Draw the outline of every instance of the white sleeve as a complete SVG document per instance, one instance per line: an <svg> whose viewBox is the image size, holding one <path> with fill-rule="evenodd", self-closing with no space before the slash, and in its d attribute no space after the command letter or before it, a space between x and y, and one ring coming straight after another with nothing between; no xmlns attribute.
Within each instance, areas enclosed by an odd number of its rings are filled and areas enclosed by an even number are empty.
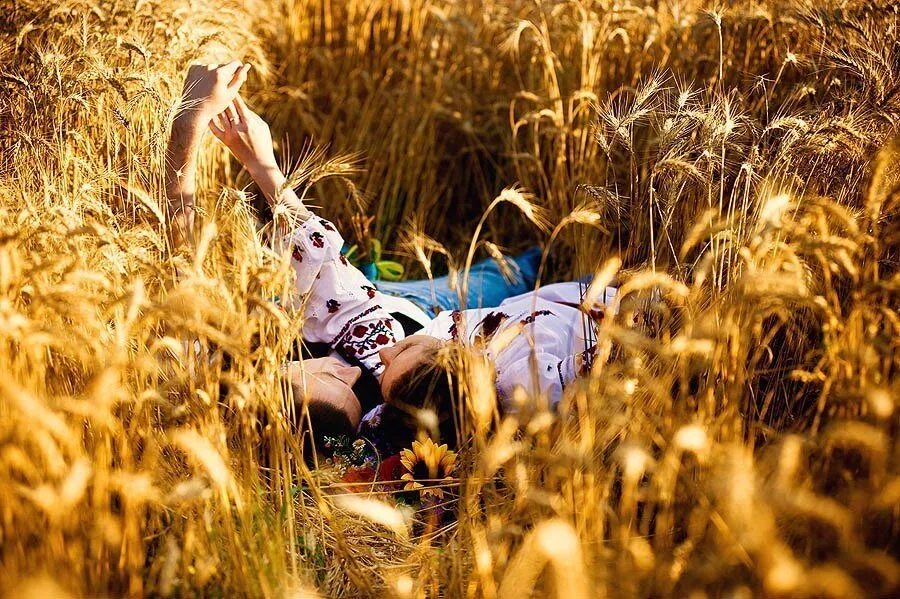
<svg viewBox="0 0 900 599"><path fill-rule="evenodd" d="M446 341L458 339L458 330L461 320L461 312L458 310L444 310L435 316L428 325L424 327L421 333Z"/></svg>
<svg viewBox="0 0 900 599"><path fill-rule="evenodd" d="M531 400L539 396L546 397L551 408L555 408L562 397L564 386L563 378L559 371L561 360L552 354L538 352L532 355L524 356L504 366L497 373L496 381L498 396L503 403L504 410L508 412L517 412L524 406L514 405L515 390L521 386Z"/></svg>
<svg viewBox="0 0 900 599"><path fill-rule="evenodd" d="M282 251L290 251L292 264L295 274L295 293L291 299L292 307L304 310L303 339L313 342L325 342L346 359L359 362L377 377L383 372L383 365L378 354L380 349L393 345L404 336L401 326L380 304L381 295L367 278L347 261L341 252L344 241L331 222L313 215L280 240Z"/></svg>
<svg viewBox="0 0 900 599"><path fill-rule="evenodd" d="M584 351L561 359L552 353L538 352L533 355L524 356L505 366L497 375L497 389L505 409L514 411L519 407L512 404L515 388L522 386L531 396L539 394L548 399L550 407L555 409L562 398L564 390L573 380L590 372L595 350L594 346ZM536 385L534 389L529 387ZM536 366L536 370L531 367Z"/></svg>

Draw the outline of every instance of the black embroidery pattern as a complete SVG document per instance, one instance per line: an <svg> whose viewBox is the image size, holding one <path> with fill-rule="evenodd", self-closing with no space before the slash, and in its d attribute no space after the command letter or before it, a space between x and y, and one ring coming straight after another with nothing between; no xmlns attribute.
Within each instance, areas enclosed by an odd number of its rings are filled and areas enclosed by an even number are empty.
<svg viewBox="0 0 900 599"><path fill-rule="evenodd" d="M310 239L314 247L319 248L324 248L324 237L319 231L315 231L310 234Z"/></svg>
<svg viewBox="0 0 900 599"><path fill-rule="evenodd" d="M376 292L376 288L372 286L368 285L362 285L361 288L362 289L366 292L369 299L373 299L375 296Z"/></svg>
<svg viewBox="0 0 900 599"><path fill-rule="evenodd" d="M381 309L381 305L372 305L361 313L353 317L343 326L341 330L332 340L330 344L331 346L335 346L339 341L343 337L347 334L351 326L361 319L375 311Z"/></svg>
<svg viewBox="0 0 900 599"><path fill-rule="evenodd" d="M332 314L337 312L342 304L334 299L330 299L326 301L326 305L328 312Z"/></svg>
<svg viewBox="0 0 900 599"><path fill-rule="evenodd" d="M328 231L335 231L334 227L332 226L330 222L324 219L319 219L319 221L323 228Z"/></svg>
<svg viewBox="0 0 900 599"><path fill-rule="evenodd" d="M573 368L575 377L584 377L590 374L595 356L596 352L596 345L595 345L582 352L575 354ZM557 362L557 372L561 388L565 388L564 376L562 370L563 364L566 358Z"/></svg>
<svg viewBox="0 0 900 599"><path fill-rule="evenodd" d="M536 321L536 317L550 315L553 313L549 310L539 310L533 312L528 316L524 318L519 322L524 325L530 324Z"/></svg>
<svg viewBox="0 0 900 599"><path fill-rule="evenodd" d="M581 366L576 376L587 376L591 372L596 353L596 345L595 345L578 354L581 362Z"/></svg>
<svg viewBox="0 0 900 599"><path fill-rule="evenodd" d="M392 319L386 318L364 323L358 322L373 311L380 310L381 306L375 305L349 320L344 326L341 331L333 340L331 345L344 356L361 360L376 354L381 348L392 345L395 341ZM380 363L370 368L376 372L381 367Z"/></svg>
<svg viewBox="0 0 900 599"><path fill-rule="evenodd" d="M303 262L303 258L302 251L298 246L293 246L292 253L292 258L298 262Z"/></svg>
<svg viewBox="0 0 900 599"><path fill-rule="evenodd" d="M380 319L370 323L356 325L351 329L350 334L341 341L339 348L350 356L361 359L372 355L380 349L393 343L395 338L391 326L391 321L387 319Z"/></svg>

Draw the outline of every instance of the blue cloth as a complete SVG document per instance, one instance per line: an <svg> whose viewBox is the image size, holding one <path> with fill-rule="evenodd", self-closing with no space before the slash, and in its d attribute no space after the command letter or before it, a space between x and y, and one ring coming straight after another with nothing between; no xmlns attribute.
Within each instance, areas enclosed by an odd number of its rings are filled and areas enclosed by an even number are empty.
<svg viewBox="0 0 900 599"><path fill-rule="evenodd" d="M498 306L504 299L533 290L541 257L541 249L535 246L517 256L506 259L513 274L513 281L507 281L503 276L497 263L492 259L486 259L472 266L470 271L468 296L465 309ZM443 310L461 309L458 292L450 289L449 275L432 279L394 282L382 281L375 281L376 288L385 294L410 300L431 316Z"/></svg>

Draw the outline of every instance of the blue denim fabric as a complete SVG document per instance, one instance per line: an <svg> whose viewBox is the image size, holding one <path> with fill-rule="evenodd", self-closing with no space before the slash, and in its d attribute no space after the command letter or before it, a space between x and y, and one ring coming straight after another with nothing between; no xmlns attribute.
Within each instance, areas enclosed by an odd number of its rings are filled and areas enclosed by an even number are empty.
<svg viewBox="0 0 900 599"><path fill-rule="evenodd" d="M517 256L506 259L514 275L512 282L506 280L501 273L499 267L493 259L486 259L472 266L469 278L469 290L465 308L493 307L499 305L504 299L533 290L541 257L541 248L534 247ZM448 276L437 277L432 281L427 279L401 282L376 281L375 285L382 293L410 300L430 315L436 315L439 311L461 309L458 292L450 289Z"/></svg>

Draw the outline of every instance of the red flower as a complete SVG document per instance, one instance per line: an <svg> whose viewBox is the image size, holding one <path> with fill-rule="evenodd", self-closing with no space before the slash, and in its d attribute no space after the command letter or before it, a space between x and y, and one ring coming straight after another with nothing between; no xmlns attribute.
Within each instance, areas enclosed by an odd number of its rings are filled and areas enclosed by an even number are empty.
<svg viewBox="0 0 900 599"><path fill-rule="evenodd" d="M400 453L386 458L381 462L378 471L377 480L380 482L388 482L399 481L400 477L403 473L403 469L400 457Z"/></svg>
<svg viewBox="0 0 900 599"><path fill-rule="evenodd" d="M363 337L367 331L367 327L364 325L356 325L351 332L354 337Z"/></svg>
<svg viewBox="0 0 900 599"><path fill-rule="evenodd" d="M378 335L377 335L375 339L375 343L379 345L383 345L387 344L390 340L390 339L386 334L382 333Z"/></svg>
<svg viewBox="0 0 900 599"><path fill-rule="evenodd" d="M318 232L314 232L309 236L312 242L314 247L320 248L324 247L324 238L322 234Z"/></svg>

